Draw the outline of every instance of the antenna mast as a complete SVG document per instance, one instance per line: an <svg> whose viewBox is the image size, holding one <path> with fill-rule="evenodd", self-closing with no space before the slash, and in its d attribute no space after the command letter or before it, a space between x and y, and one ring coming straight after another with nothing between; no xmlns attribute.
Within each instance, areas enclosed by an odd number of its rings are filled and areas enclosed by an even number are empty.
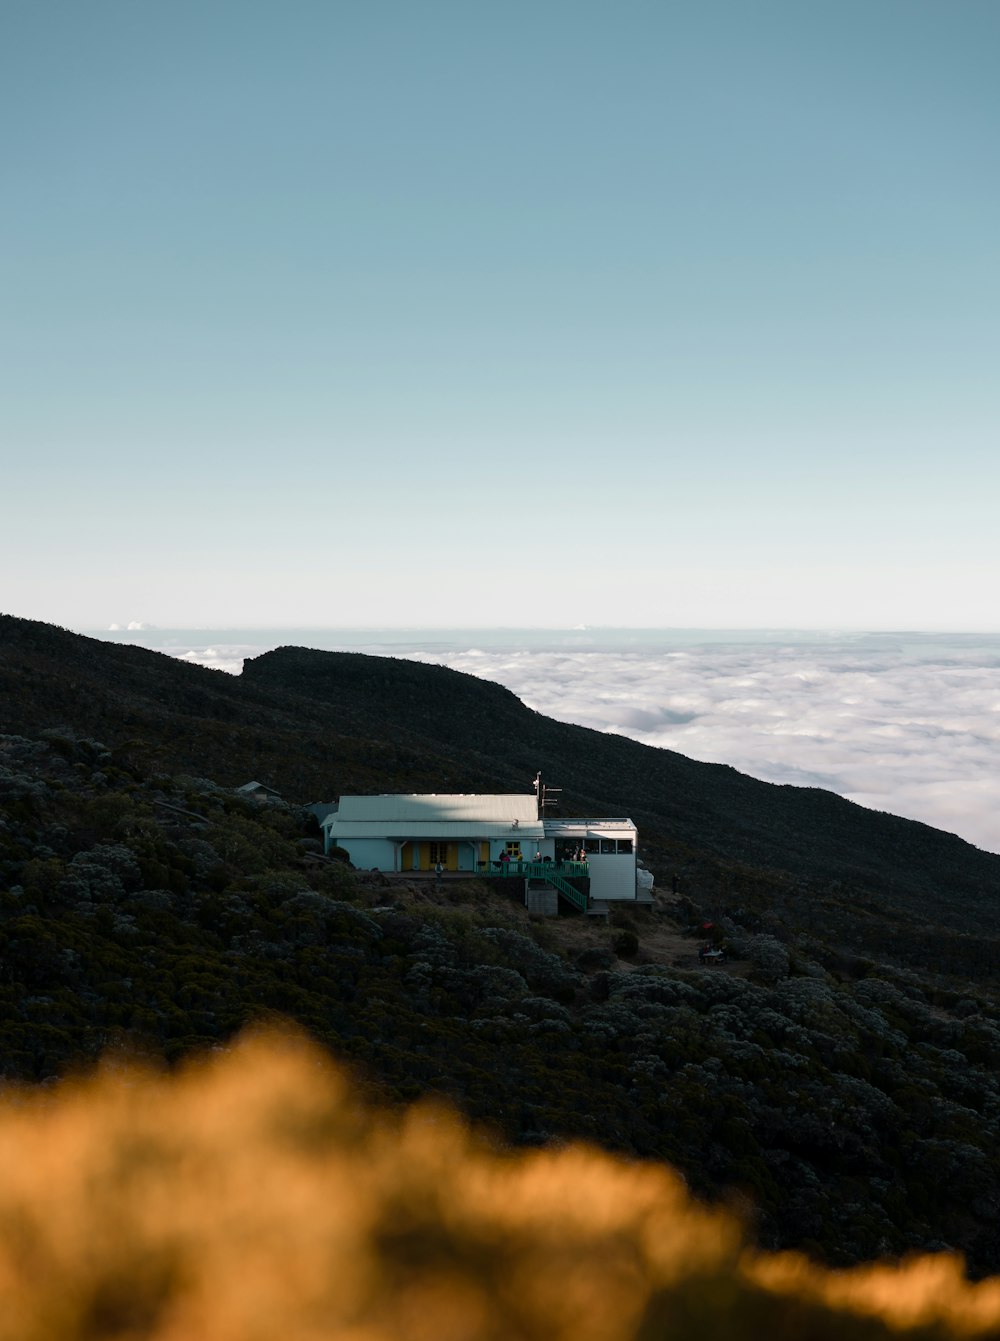
<svg viewBox="0 0 1000 1341"><path fill-rule="evenodd" d="M547 807L558 809L560 805L559 797L563 788L549 787L543 784L540 770L536 775L533 786L536 794L538 809L538 818L544 819Z"/></svg>

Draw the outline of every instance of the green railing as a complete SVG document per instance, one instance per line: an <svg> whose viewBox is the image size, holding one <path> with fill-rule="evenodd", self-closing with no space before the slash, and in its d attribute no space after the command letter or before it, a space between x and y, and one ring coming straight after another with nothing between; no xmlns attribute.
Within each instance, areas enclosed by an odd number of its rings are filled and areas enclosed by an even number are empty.
<svg viewBox="0 0 1000 1341"><path fill-rule="evenodd" d="M585 892L578 889L558 875L548 874L541 877L575 906L582 911L586 912L589 906L589 895Z"/></svg>
<svg viewBox="0 0 1000 1341"><path fill-rule="evenodd" d="M478 871L485 875L544 881L554 888L576 907L582 911L587 911L589 904L589 893L574 887L567 878L589 878L589 868L587 862L505 862L492 861L478 863Z"/></svg>
<svg viewBox="0 0 1000 1341"><path fill-rule="evenodd" d="M564 879L571 878L590 877L588 862L527 862L490 860L477 862L477 873L485 875L529 879L547 879L551 876Z"/></svg>

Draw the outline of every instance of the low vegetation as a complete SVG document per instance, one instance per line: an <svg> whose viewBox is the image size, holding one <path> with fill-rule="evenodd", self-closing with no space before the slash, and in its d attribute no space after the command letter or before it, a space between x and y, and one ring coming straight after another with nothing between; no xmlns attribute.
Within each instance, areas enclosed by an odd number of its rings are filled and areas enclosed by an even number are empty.
<svg viewBox="0 0 1000 1341"><path fill-rule="evenodd" d="M701 913L688 896L606 928L575 918L535 920L502 893L482 883L392 885L322 858L312 819L292 806L258 806L202 777L160 774L97 741L64 730L0 738L0 1060L8 1081L49 1081L104 1058L143 1056L168 1065L228 1043L246 1025L279 1017L293 1019L331 1053L351 1064L368 1094L391 1107L435 1095L482 1122L510 1149L582 1140L628 1156L669 1161L704 1202L737 1201L752 1238L764 1248L796 1248L835 1266L930 1249L960 1249L977 1276L1000 1271L1000 1086L1000 1007L991 991L954 975L931 975L849 953L804 930L795 936L765 901L766 887L719 914L714 932L731 951L726 968L700 969L696 954Z"/></svg>

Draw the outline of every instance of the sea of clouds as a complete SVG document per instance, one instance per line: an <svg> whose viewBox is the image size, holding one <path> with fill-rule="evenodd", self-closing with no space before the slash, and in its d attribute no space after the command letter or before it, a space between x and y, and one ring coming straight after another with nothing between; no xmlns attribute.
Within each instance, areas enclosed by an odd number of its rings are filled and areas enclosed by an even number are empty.
<svg viewBox="0 0 1000 1341"><path fill-rule="evenodd" d="M869 807L904 815L959 834L981 847L1000 852L1000 690L996 650L986 663L980 652L967 651L920 655L913 649L871 651L793 646L779 648L710 646L646 655L639 653L466 653L448 658L450 667L502 682L533 708L566 721L621 734L704 761L726 763L763 780L826 788Z"/></svg>
<svg viewBox="0 0 1000 1341"><path fill-rule="evenodd" d="M327 630L242 634L238 640L220 636L210 643L122 632L111 636L143 641L192 662L238 673L244 659L284 643L376 652L441 664L506 685L531 707L561 720L621 734L704 761L724 763L766 781L826 788L869 807L902 815L957 833L980 847L1000 852L1000 635L707 634L586 630L546 634L542 631L351 633Z"/></svg>

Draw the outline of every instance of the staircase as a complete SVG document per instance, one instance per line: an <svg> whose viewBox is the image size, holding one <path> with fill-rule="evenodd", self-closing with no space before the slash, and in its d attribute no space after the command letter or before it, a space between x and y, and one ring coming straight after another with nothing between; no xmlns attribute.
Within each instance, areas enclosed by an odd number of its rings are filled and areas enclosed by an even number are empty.
<svg viewBox="0 0 1000 1341"><path fill-rule="evenodd" d="M589 905L589 895L575 887L562 877L546 871L542 876L530 879L526 882L525 901L528 910L540 912L546 915L555 915L557 911L558 899L560 895L580 911L587 912Z"/></svg>
<svg viewBox="0 0 1000 1341"><path fill-rule="evenodd" d="M559 895L581 912L592 911L589 893L575 887L566 877L587 878L589 888L589 869L586 862L516 862L482 861L477 865L480 873L490 878L519 879L525 882L525 904L528 910L556 916Z"/></svg>

